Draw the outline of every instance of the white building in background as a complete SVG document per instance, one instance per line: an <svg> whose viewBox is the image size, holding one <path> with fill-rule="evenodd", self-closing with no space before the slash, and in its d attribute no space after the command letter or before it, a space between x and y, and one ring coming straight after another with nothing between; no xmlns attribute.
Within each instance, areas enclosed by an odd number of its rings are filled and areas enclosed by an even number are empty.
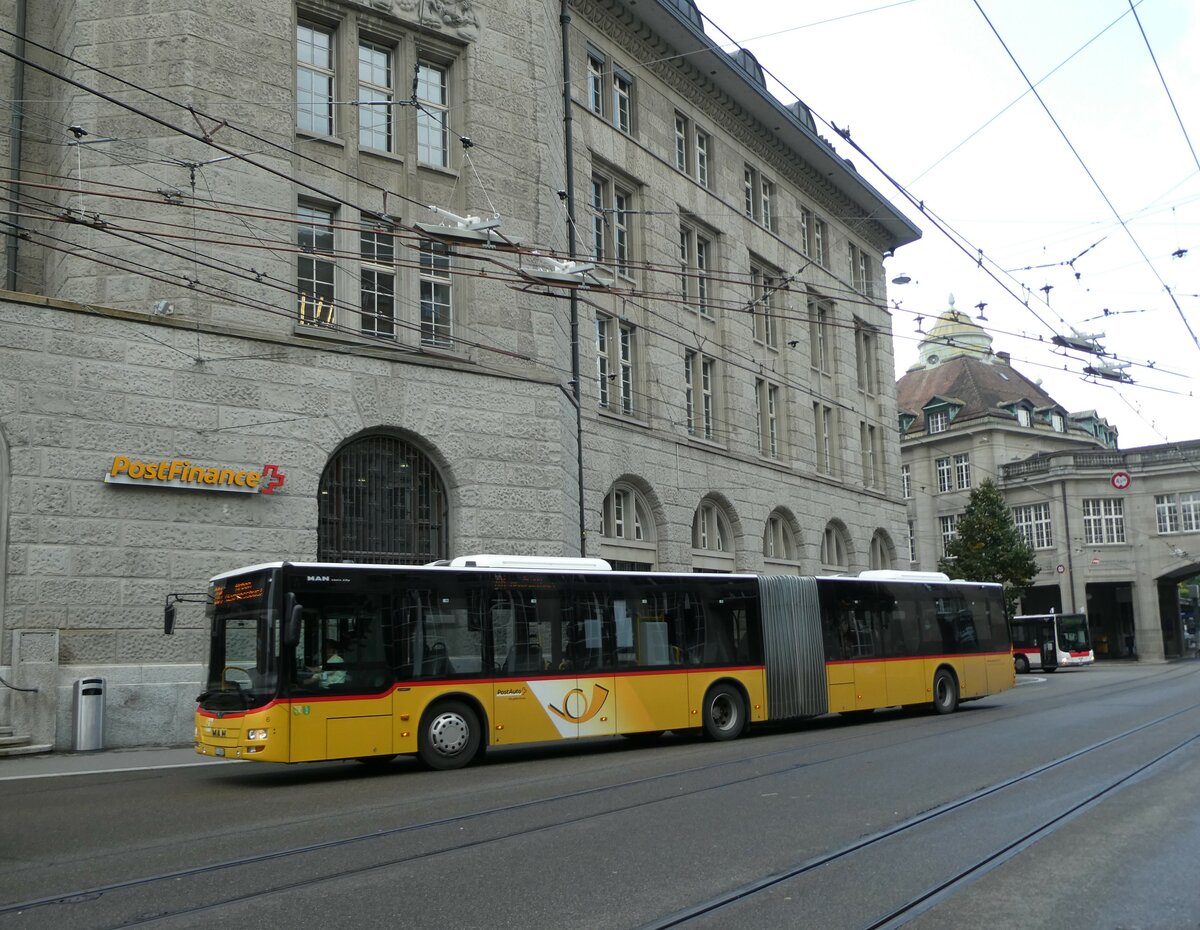
<svg viewBox="0 0 1200 930"><path fill-rule="evenodd" d="M1094 411L1069 413L1040 387L1017 371L1006 353L992 353L990 334L954 307L940 315L920 346L919 359L896 384L901 444L901 485L908 509L911 567L933 571L967 504L971 488L989 477L1000 487L1018 528L1034 548L1040 572L1020 604L1025 613L1087 611L1098 658L1164 659L1188 652L1180 615L1179 584L1200 574L1200 440L1120 450L1116 430Z"/></svg>

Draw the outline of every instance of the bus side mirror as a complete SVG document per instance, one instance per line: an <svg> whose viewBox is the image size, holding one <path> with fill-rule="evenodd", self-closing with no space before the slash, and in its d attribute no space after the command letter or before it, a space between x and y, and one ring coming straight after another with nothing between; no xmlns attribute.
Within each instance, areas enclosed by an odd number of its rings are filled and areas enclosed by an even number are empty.
<svg viewBox="0 0 1200 930"><path fill-rule="evenodd" d="M285 616L282 634L284 647L293 648L299 643L303 608L296 600L294 594L289 592L285 601Z"/></svg>
<svg viewBox="0 0 1200 930"><path fill-rule="evenodd" d="M168 600L164 609L164 635L172 635L174 631L176 614L176 605Z"/></svg>

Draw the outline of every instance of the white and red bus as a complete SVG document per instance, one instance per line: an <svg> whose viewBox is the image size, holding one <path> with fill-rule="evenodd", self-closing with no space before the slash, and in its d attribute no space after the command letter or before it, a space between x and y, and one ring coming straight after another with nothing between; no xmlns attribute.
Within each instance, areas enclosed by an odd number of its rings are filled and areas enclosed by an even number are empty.
<svg viewBox="0 0 1200 930"><path fill-rule="evenodd" d="M1015 669L1017 673L1026 673L1033 669L1051 672L1060 667L1090 666L1095 660L1086 614L1082 613L1020 615L1013 618L1010 625L1012 638Z"/></svg>

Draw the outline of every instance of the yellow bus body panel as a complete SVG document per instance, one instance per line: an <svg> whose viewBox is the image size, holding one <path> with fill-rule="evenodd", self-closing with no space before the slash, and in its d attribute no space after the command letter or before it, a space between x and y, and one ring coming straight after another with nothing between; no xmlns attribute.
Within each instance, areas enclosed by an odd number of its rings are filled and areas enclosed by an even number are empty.
<svg viewBox="0 0 1200 930"><path fill-rule="evenodd" d="M1006 653L962 655L831 663L826 666L829 712L838 712L930 703L933 698L933 679L939 667L950 667L958 680L961 699L970 700L1001 692L1015 686L1015 671L1010 656Z"/></svg>
<svg viewBox="0 0 1200 930"><path fill-rule="evenodd" d="M278 762L299 762L417 753L421 718L434 702L458 699L480 713L489 745L508 745L629 733L688 729L702 726L701 709L705 693L715 681L737 681L747 697L749 721L766 720L765 672L761 667L567 677L550 679L442 681L398 686L383 696L280 699L257 711L227 713L220 717L199 711L196 715L196 753L213 757ZM249 732L267 730L266 740L250 740Z"/></svg>

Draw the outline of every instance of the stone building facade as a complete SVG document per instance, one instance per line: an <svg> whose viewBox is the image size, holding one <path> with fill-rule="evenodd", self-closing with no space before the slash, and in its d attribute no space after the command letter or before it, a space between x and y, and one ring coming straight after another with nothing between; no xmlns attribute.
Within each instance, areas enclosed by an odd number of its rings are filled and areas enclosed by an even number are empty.
<svg viewBox="0 0 1200 930"><path fill-rule="evenodd" d="M896 384L902 459L902 492L908 507L911 567L934 570L975 485L988 478L996 483L1011 508L1016 525L1033 548L1040 571L1020 603L1023 613L1086 611L1098 659L1162 659L1185 655L1191 650L1180 613L1179 585L1200 575L1200 440L1120 450L1117 431L1094 411L1071 413L1016 369L1006 353L992 353L990 334L952 306L939 317L920 346L919 359Z"/></svg>
<svg viewBox="0 0 1200 930"><path fill-rule="evenodd" d="M71 686L88 675L106 679L108 746L187 741L206 640L202 602L184 601L174 637L161 635L165 595L201 591L213 573L269 559L422 562L470 552L604 556L620 566L673 570L840 572L897 565L904 538L890 323L882 281L881 257L920 235L820 134L803 103L774 99L753 56L721 52L688 0L533 2L306 1L31 4L5 0L0 13L26 25L24 50L11 43L0 76L21 106L20 127L4 140L15 167L0 324L0 676L29 692L0 689L0 714L43 743L71 744Z"/></svg>

